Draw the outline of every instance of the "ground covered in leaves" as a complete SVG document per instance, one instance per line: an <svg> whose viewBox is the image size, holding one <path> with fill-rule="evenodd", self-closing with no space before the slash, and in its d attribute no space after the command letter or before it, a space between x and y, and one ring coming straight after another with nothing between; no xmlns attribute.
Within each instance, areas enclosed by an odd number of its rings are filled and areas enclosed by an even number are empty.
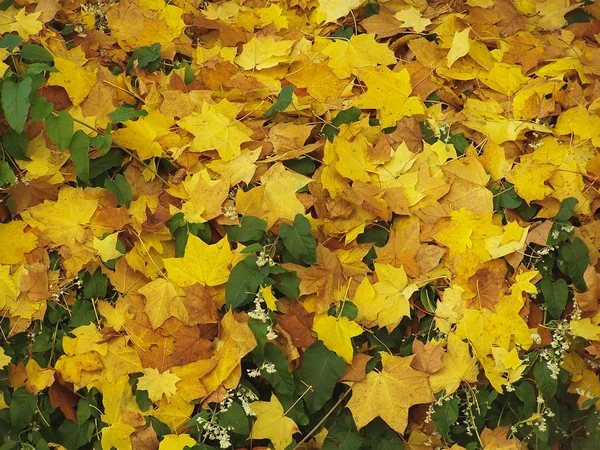
<svg viewBox="0 0 600 450"><path fill-rule="evenodd" d="M588 0L453 0L281 0L277 1L125 0L83 3L79 0L6 0L0 3L1 148L0 159L0 449L205 450L212 448L337 449L596 449L599 438L600 379L599 222L593 216L600 206L600 5Z"/></svg>

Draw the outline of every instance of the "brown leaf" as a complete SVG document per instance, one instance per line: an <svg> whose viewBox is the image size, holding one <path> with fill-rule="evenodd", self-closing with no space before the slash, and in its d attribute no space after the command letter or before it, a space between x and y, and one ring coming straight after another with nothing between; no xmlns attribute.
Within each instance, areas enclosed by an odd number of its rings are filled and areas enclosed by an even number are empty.
<svg viewBox="0 0 600 450"><path fill-rule="evenodd" d="M48 391L50 402L53 408L58 408L62 411L66 418L76 423L77 421L77 414L75 408L80 398L68 388L57 381L51 385Z"/></svg>
<svg viewBox="0 0 600 450"><path fill-rule="evenodd" d="M477 294L473 302L480 304L481 306L493 309L502 293L506 290L505 278L507 273L506 265L503 260L500 259L487 262L473 276L469 278L469 287Z"/></svg>
<svg viewBox="0 0 600 450"><path fill-rule="evenodd" d="M440 370L443 366L442 357L444 353L444 350L441 344L434 344L430 342L425 344L417 338L413 342L412 351L415 356L411 363L411 367L421 372L432 374Z"/></svg>

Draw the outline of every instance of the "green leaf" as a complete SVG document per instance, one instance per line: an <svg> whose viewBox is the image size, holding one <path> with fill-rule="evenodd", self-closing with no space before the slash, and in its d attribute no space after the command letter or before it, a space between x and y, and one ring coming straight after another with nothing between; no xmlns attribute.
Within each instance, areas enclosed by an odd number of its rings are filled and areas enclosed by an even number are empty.
<svg viewBox="0 0 600 450"><path fill-rule="evenodd" d="M383 247L387 242L389 235L388 230L382 224L366 228L365 231L357 236L357 243L373 243L377 247Z"/></svg>
<svg viewBox="0 0 600 450"><path fill-rule="evenodd" d="M558 380L551 377L551 372L544 361L540 360L535 364L534 369L534 377L536 384L536 386L543 395L547 397L552 397L556 394L558 386Z"/></svg>
<svg viewBox="0 0 600 450"><path fill-rule="evenodd" d="M149 399L149 395L147 390L136 390L135 393L136 402L139 408L143 411L148 411L152 406L153 402Z"/></svg>
<svg viewBox="0 0 600 450"><path fill-rule="evenodd" d="M263 118L270 118L274 116L279 112L283 111L291 104L294 91L294 86L288 85L289 86L284 86L281 90L277 100L268 110L263 113Z"/></svg>
<svg viewBox="0 0 600 450"><path fill-rule="evenodd" d="M226 285L225 294L225 302L228 307L235 308L241 306L249 301L251 295L254 295L260 285L268 274L268 269L264 268L259 268L256 263L257 259L257 255L251 255L236 264L232 270Z"/></svg>
<svg viewBox="0 0 600 450"><path fill-rule="evenodd" d="M87 299L100 298L106 297L108 282L107 276L102 273L100 268L97 268L93 274L88 273L90 272L85 272L82 278L83 290L84 297Z"/></svg>
<svg viewBox="0 0 600 450"><path fill-rule="evenodd" d="M96 312L92 301L81 299L77 301L71 308L72 318L70 322L71 326L76 327L88 325L97 319Z"/></svg>
<svg viewBox="0 0 600 450"><path fill-rule="evenodd" d="M16 178L13 171L8 162L4 161L0 163L0 188L7 184L13 185L16 184Z"/></svg>
<svg viewBox="0 0 600 450"><path fill-rule="evenodd" d="M103 134L99 134L95 137L91 138L90 145L99 151L104 155L108 153L111 147L112 143L111 129L108 125Z"/></svg>
<svg viewBox="0 0 600 450"><path fill-rule="evenodd" d="M554 282L549 278L546 277L541 280L540 285L541 291L542 293L549 312L553 318L557 319L561 317L561 315L564 310L568 300L568 287L566 282L564 279L560 279Z"/></svg>
<svg viewBox="0 0 600 450"><path fill-rule="evenodd" d="M106 190L116 195L117 197L118 203L120 206L124 205L129 209L132 199L132 193L131 188L129 184L123 175L117 174L114 180L108 179L105 182L104 186Z"/></svg>
<svg viewBox="0 0 600 450"><path fill-rule="evenodd" d="M39 45L29 44L25 44L21 49L21 57L26 60L34 62L53 62L54 60L53 55L47 50L43 47Z"/></svg>
<svg viewBox="0 0 600 450"><path fill-rule="evenodd" d="M436 406L432 418L436 430L446 438L449 438L450 427L455 424L459 414L459 397L451 397L453 398L443 400L441 406Z"/></svg>
<svg viewBox="0 0 600 450"><path fill-rule="evenodd" d="M283 162L284 166L296 172L309 177L314 173L316 169L316 165L314 161L307 157L301 157L297 159L288 160Z"/></svg>
<svg viewBox="0 0 600 450"><path fill-rule="evenodd" d="M284 354L279 347L268 341L264 346L264 350L257 348L253 353L253 360L256 366L260 367L265 363L269 363L274 365L276 370L271 373L264 369L261 370L261 375L271 383L275 392L283 395L290 396L294 395L295 385L292 375L288 369L289 362Z"/></svg>
<svg viewBox="0 0 600 450"><path fill-rule="evenodd" d="M561 203L559 211L553 220L560 221L566 221L575 215L574 207L578 204L578 199L571 197L569 197L564 199Z"/></svg>
<svg viewBox="0 0 600 450"><path fill-rule="evenodd" d="M373 15L375 15L379 14L380 10L380 6L376 3L368 3L365 7L365 15L367 18Z"/></svg>
<svg viewBox="0 0 600 450"><path fill-rule="evenodd" d="M262 251L263 247L260 243L252 243L244 248L241 252L243 254L256 253Z"/></svg>
<svg viewBox="0 0 600 450"><path fill-rule="evenodd" d="M35 97L32 102L30 112L30 120L34 123L38 122L47 118L51 113L55 105L51 102L47 102L46 97Z"/></svg>
<svg viewBox="0 0 600 450"><path fill-rule="evenodd" d="M124 107L120 107L108 114L112 119L113 124L117 124L148 115L148 111L141 109L136 109L126 106L122 106Z"/></svg>
<svg viewBox="0 0 600 450"><path fill-rule="evenodd" d="M111 149L103 156L99 158L96 158L90 161L90 179L93 179L104 173L110 169L114 167L120 166L123 160L123 151L115 149Z"/></svg>
<svg viewBox="0 0 600 450"><path fill-rule="evenodd" d="M90 139L86 133L79 129L73 136L69 147L70 153L70 157L74 165L77 176L84 182L89 183L90 167L89 153Z"/></svg>
<svg viewBox="0 0 600 450"><path fill-rule="evenodd" d="M0 48L5 48L10 52L12 52L23 40L20 36L6 33L0 40Z"/></svg>
<svg viewBox="0 0 600 450"><path fill-rule="evenodd" d="M362 439L359 433L352 428L354 427L347 427L345 423L336 423L329 431L323 443L322 450L357 450L361 448L362 443Z"/></svg>
<svg viewBox="0 0 600 450"><path fill-rule="evenodd" d="M37 396L29 393L25 387L20 387L14 391L9 409L10 420L16 431L23 429L25 426L29 425L33 416L37 403Z"/></svg>
<svg viewBox="0 0 600 450"><path fill-rule="evenodd" d="M180 227L182 228L177 228L173 234L175 242L175 256L179 258L185 256L185 247L186 247L189 235L189 229L186 227Z"/></svg>
<svg viewBox="0 0 600 450"><path fill-rule="evenodd" d="M250 432L250 429L248 417L239 403L234 401L227 410L219 413L218 418L219 425L226 428L231 427L231 431L242 436L248 436Z"/></svg>
<svg viewBox="0 0 600 450"><path fill-rule="evenodd" d="M1 141L4 148L14 159L19 160L30 160L27 156L27 149L29 142L25 133L18 133L11 129L10 129L2 134Z"/></svg>
<svg viewBox="0 0 600 450"><path fill-rule="evenodd" d="M41 74L44 72L52 73L57 72L59 71L52 66L51 66L47 63L32 63L27 66L26 74L33 75L37 75Z"/></svg>
<svg viewBox="0 0 600 450"><path fill-rule="evenodd" d="M316 238L312 235L310 222L301 214L296 214L293 226L285 223L280 224L279 233L286 248L293 257L309 265L315 263L317 258L316 251Z"/></svg>
<svg viewBox="0 0 600 450"><path fill-rule="evenodd" d="M277 281L274 285L275 288L285 296L292 299L297 299L300 295L300 279L297 277L295 272L289 272L280 274Z"/></svg>
<svg viewBox="0 0 600 450"><path fill-rule="evenodd" d="M516 397L524 404L519 409L520 414L519 418L524 419L530 418L534 411L537 406L537 400L536 396L535 391L531 383L527 381L523 381L518 384L515 390Z"/></svg>
<svg viewBox="0 0 600 450"><path fill-rule="evenodd" d="M6 80L2 83L1 94L1 102L4 115L10 127L18 133L23 132L25 123L28 115L30 104L29 96L32 89L32 79L28 77L17 83L10 80Z"/></svg>
<svg viewBox="0 0 600 450"><path fill-rule="evenodd" d="M57 116L51 115L46 118L45 121L46 128L48 135L53 143L63 152L68 147L73 135L74 125L74 120L67 110L61 110Z"/></svg>
<svg viewBox="0 0 600 450"><path fill-rule="evenodd" d="M60 437L59 443L64 446L68 450L77 450L91 441L94 429L94 423L90 422L85 423L80 426L70 421L66 420L58 427L58 434Z"/></svg>
<svg viewBox="0 0 600 450"><path fill-rule="evenodd" d="M469 147L470 143L465 137L463 133L459 133L455 134L451 134L447 142L453 144L457 152L458 156L463 155L468 147Z"/></svg>
<svg viewBox="0 0 600 450"><path fill-rule="evenodd" d="M157 434L160 437L171 433L170 427L164 423L152 416L147 416L146 420L150 420L149 421L154 430Z"/></svg>
<svg viewBox="0 0 600 450"><path fill-rule="evenodd" d="M252 216L243 216L239 226L224 226L229 239L234 242L240 242L261 241L265 236L265 231L267 226L267 222L260 218Z"/></svg>
<svg viewBox="0 0 600 450"><path fill-rule="evenodd" d="M557 264L561 272L569 276L572 280L575 287L579 292L583 292L587 290L587 286L583 277L585 271L590 263L589 251L585 243L580 238L576 237L573 241L569 243L567 242L560 246Z"/></svg>
<svg viewBox="0 0 600 450"><path fill-rule="evenodd" d="M89 402L86 398L81 398L78 403L77 410L77 422L80 426L87 421L92 414L92 409Z"/></svg>
<svg viewBox="0 0 600 450"><path fill-rule="evenodd" d="M359 119L361 114L361 109L354 107L352 107L347 110L340 111L332 121L331 124L327 124L323 127L322 132L327 138L328 140L333 141L334 137L339 134L339 126L343 124L347 124L355 122Z"/></svg>
<svg viewBox="0 0 600 450"><path fill-rule="evenodd" d="M326 348L322 341L317 341L304 352L302 359L302 365L297 374L303 382L312 387L304 397L305 404L310 412L315 412L321 409L331 397L337 381L346 371L346 365L343 359L333 352Z"/></svg>
<svg viewBox="0 0 600 450"><path fill-rule="evenodd" d="M137 60L137 68L140 69L145 68L149 68L148 66L157 61L160 61L160 57L161 43L154 43L153 45L147 46L138 47L132 54L131 58L127 65L126 70L129 71L134 67L134 64Z"/></svg>

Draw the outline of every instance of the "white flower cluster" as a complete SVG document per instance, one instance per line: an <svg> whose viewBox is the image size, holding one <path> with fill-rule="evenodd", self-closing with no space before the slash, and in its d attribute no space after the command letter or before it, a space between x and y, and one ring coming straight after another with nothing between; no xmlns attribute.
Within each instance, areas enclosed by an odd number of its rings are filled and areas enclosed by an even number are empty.
<svg viewBox="0 0 600 450"><path fill-rule="evenodd" d="M540 334L536 332L532 332L530 336L534 343L539 345L540 344L542 343L542 338Z"/></svg>
<svg viewBox="0 0 600 450"><path fill-rule="evenodd" d="M546 364L551 373L552 379L557 379L560 371L560 367L564 358L564 353L569 347L569 343L567 339L568 335L569 325L566 321L559 322L552 335L553 338L550 349L544 349L540 354L541 358L546 361Z"/></svg>
<svg viewBox="0 0 600 450"><path fill-rule="evenodd" d="M107 6L103 1L99 1L97 4L85 3L81 4L81 10L86 13L93 14L95 18L95 26L96 30L100 31L105 33L109 31L108 22L106 17L106 13L109 7L117 3L111 1Z"/></svg>
<svg viewBox="0 0 600 450"><path fill-rule="evenodd" d="M260 253L256 262L256 263L258 267L262 267L268 264L269 266L273 266L275 264L272 258L267 252L265 249L262 249Z"/></svg>
<svg viewBox="0 0 600 450"><path fill-rule="evenodd" d="M197 420L198 424L203 426L203 430L205 434L205 438L212 440L218 441L221 449L227 448L231 446L231 442L230 437L228 431L232 429L232 427L224 427L220 425L214 421L214 417L211 421L201 418L203 417L198 417Z"/></svg>
<svg viewBox="0 0 600 450"><path fill-rule="evenodd" d="M272 374L276 372L276 368L274 364L273 363L269 363L265 361L259 368L251 369L250 368L247 372L249 377L255 378L261 375L261 371L264 370L269 374Z"/></svg>
<svg viewBox="0 0 600 450"><path fill-rule="evenodd" d="M235 221L238 217L237 211L235 206L224 206L223 208L224 216L230 220Z"/></svg>
<svg viewBox="0 0 600 450"><path fill-rule="evenodd" d="M255 306L253 310L248 312L248 316L263 323L270 322L270 319L267 310L263 306L264 302L264 298L261 290L255 295L254 304ZM268 325L266 336L267 340L272 340L277 339L278 336L273 329L272 323Z"/></svg>

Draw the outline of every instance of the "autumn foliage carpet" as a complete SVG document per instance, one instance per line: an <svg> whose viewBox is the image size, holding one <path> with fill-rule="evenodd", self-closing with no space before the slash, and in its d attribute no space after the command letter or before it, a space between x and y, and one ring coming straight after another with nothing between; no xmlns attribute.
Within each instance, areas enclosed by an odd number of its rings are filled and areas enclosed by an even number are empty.
<svg viewBox="0 0 600 450"><path fill-rule="evenodd" d="M274 0L109 0L5 0L0 3L0 450L25 449L167 450L237 448L287 450L557 449L594 450L600 441L600 312L599 303L600 192L600 5L591 0Z"/></svg>

